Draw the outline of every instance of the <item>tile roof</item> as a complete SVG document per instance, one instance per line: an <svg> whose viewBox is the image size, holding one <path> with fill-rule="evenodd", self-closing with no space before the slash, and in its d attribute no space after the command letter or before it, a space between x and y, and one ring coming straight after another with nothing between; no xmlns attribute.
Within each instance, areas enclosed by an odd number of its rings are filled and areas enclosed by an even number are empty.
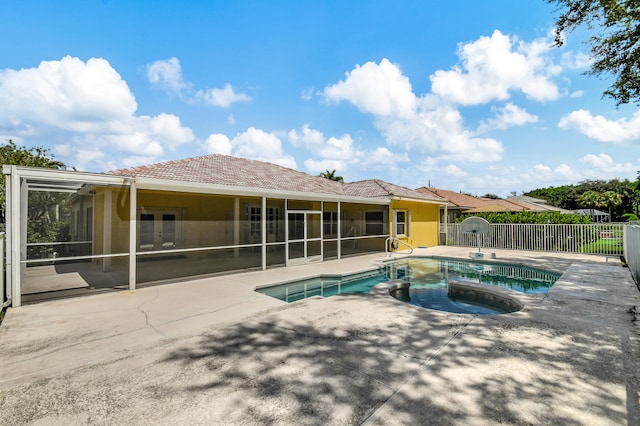
<svg viewBox="0 0 640 426"><path fill-rule="evenodd" d="M513 196L506 199L492 199L468 195L453 191L430 187L422 187L415 190L427 194L435 194L448 200L450 209L458 207L462 212L470 211L471 212L494 212L517 211L545 212L556 211L563 213L571 213L570 211L552 206L546 204L546 201L526 196Z"/></svg>
<svg viewBox="0 0 640 426"><path fill-rule="evenodd" d="M519 207L514 204L510 203L506 204L507 203L487 203L487 204L470 209L464 210L464 213L496 212L519 212L525 210L521 207Z"/></svg>
<svg viewBox="0 0 640 426"><path fill-rule="evenodd" d="M546 200L544 200L526 196L513 196L507 198L507 200L521 205L528 210L539 212L551 212L555 211L571 215L572 211L549 205L548 205Z"/></svg>
<svg viewBox="0 0 640 426"><path fill-rule="evenodd" d="M218 154L209 155L159 163L108 172L115 175L133 177L141 177L164 180L205 184L235 186L278 191L287 191L342 195L356 197L385 197L396 196L433 201L446 202L443 198L429 194L423 194L408 188L375 179L349 183L342 183L266 162Z"/></svg>
<svg viewBox="0 0 640 426"><path fill-rule="evenodd" d="M134 177L142 177L175 181L257 188L269 190L280 190L332 194L343 194L342 183L315 176L271 163L224 155L216 154L165 162L126 169L115 170L109 173L113 174Z"/></svg>
<svg viewBox="0 0 640 426"><path fill-rule="evenodd" d="M473 196L453 191L430 187L422 187L415 190L425 194L432 194L448 200L449 204L455 207L466 208L472 208L481 206L487 204L488 199Z"/></svg>
<svg viewBox="0 0 640 426"><path fill-rule="evenodd" d="M414 190L377 179L369 179L371 180L366 180L349 183L345 183L344 186L345 194L348 195L364 197L381 197L392 196L435 201L442 202L446 202L446 199L434 194L427 194Z"/></svg>

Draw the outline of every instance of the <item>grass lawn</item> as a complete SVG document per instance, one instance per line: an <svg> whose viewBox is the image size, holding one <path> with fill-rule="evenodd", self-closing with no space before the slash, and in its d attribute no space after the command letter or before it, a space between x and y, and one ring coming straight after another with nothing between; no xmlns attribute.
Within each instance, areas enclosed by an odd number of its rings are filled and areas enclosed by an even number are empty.
<svg viewBox="0 0 640 426"><path fill-rule="evenodd" d="M580 251L583 253L591 253L596 254L600 253L617 254L623 255L623 240L620 238L608 238L604 239L600 239L594 242L586 244L582 246Z"/></svg>

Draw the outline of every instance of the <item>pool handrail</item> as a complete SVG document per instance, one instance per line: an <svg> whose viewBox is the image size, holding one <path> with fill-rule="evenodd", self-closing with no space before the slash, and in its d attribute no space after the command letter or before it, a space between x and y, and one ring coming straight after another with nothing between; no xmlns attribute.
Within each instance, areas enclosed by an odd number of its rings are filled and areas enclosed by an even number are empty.
<svg viewBox="0 0 640 426"><path fill-rule="evenodd" d="M390 237L385 240L385 255L386 257L391 255L391 251L389 249L389 242L394 241L405 246L409 248L410 252L409 253L410 256L412 254L414 249L410 245L403 241L397 238L393 237Z"/></svg>

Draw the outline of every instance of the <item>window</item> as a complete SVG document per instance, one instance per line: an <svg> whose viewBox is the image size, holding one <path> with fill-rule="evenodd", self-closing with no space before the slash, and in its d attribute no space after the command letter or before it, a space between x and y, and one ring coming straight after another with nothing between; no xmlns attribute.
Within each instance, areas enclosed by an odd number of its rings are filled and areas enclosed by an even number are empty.
<svg viewBox="0 0 640 426"><path fill-rule="evenodd" d="M384 235L384 211L369 211L365 213L365 235Z"/></svg>
<svg viewBox="0 0 640 426"><path fill-rule="evenodd" d="M261 208L257 207L249 206L247 213L249 221L249 235L259 237L261 234Z"/></svg>
<svg viewBox="0 0 640 426"><path fill-rule="evenodd" d="M281 221L280 208L276 207L266 207L266 225L267 237L271 236L275 239L280 233L280 223ZM253 206L247 206L245 211L249 221L249 235L254 237L259 241L261 234L261 207Z"/></svg>
<svg viewBox="0 0 640 426"><path fill-rule="evenodd" d="M333 236L337 235L337 229L338 224L337 217L338 219L337 212L333 211L324 211L323 214L323 235L328 236Z"/></svg>
<svg viewBox="0 0 640 426"><path fill-rule="evenodd" d="M394 210L394 216L395 236L409 236L409 215L408 211L404 210Z"/></svg>

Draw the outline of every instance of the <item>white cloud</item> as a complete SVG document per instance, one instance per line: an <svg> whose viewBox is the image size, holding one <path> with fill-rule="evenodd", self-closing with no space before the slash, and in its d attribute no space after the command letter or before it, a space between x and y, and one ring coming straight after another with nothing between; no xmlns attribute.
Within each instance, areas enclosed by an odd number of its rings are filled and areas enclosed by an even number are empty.
<svg viewBox="0 0 640 426"><path fill-rule="evenodd" d="M322 159L320 160L308 159L304 161L305 168L312 173L320 173L329 170L329 171L336 170L339 176L339 171L347 169L347 165L344 161L338 160Z"/></svg>
<svg viewBox="0 0 640 426"><path fill-rule="evenodd" d="M455 165L452 164L445 167L444 170L447 175L457 177L464 177L469 176L467 175L469 174L459 167Z"/></svg>
<svg viewBox="0 0 640 426"><path fill-rule="evenodd" d="M350 135L346 134L340 137L330 137L327 139L322 132L311 128L306 123L300 132L294 129L287 133L287 137L291 144L298 147L303 147L314 154L328 161L348 162L353 160L358 155L353 146L353 141Z"/></svg>
<svg viewBox="0 0 640 426"><path fill-rule="evenodd" d="M230 83L226 83L223 88L214 88L194 91L191 83L185 83L183 77L180 61L174 57L167 60L158 60L147 66L147 75L149 82L166 90L176 93L188 102L197 102L201 101L208 104L225 108L229 107L232 103L251 101L251 97L243 93L237 93Z"/></svg>
<svg viewBox="0 0 640 426"><path fill-rule="evenodd" d="M302 128L301 132L299 132L294 129L288 132L287 136L290 142L295 146L307 146L311 150L321 146L325 143L325 138L322 132L310 128L308 124L304 124Z"/></svg>
<svg viewBox="0 0 640 426"><path fill-rule="evenodd" d="M590 111L581 109L572 112L562 117L557 125L564 130L574 129L592 139L602 142L610 142L617 143L633 141L640 139L640 111L636 112L630 119L623 118L616 120L609 120L601 115L592 115Z"/></svg>
<svg viewBox="0 0 640 426"><path fill-rule="evenodd" d="M312 87L306 88L301 90L301 99L305 101L308 101L312 99L315 91L315 87L314 86L310 86Z"/></svg>
<svg viewBox="0 0 640 426"><path fill-rule="evenodd" d="M373 114L375 126L385 137L390 144L399 145L408 150L415 149L421 152L441 153L443 159L478 162L500 160L503 150L502 144L494 139L478 138L464 128L462 116L452 105L433 95L426 95L420 98L413 94L407 77L403 75L398 67L384 58L379 65L370 62L347 73L347 79L325 89L325 98L335 101L346 100L357 106L361 111Z"/></svg>
<svg viewBox="0 0 640 426"><path fill-rule="evenodd" d="M582 52L566 52L562 54L561 62L563 67L570 69L577 70L585 70L591 67L593 61L590 55L586 54Z"/></svg>
<svg viewBox="0 0 640 426"><path fill-rule="evenodd" d="M348 101L357 107L360 111L378 116L388 116L406 118L414 116L417 101L407 77L402 74L398 66L392 63L384 57L379 64L368 62L361 66L357 65L351 72L346 73L346 79L324 89L324 95L327 100L338 102L344 100Z"/></svg>
<svg viewBox="0 0 640 426"><path fill-rule="evenodd" d="M231 155L232 149L232 143L226 135L222 134L212 134L205 140L206 147L206 151L210 154L218 154Z"/></svg>
<svg viewBox="0 0 640 426"><path fill-rule="evenodd" d="M304 165L309 171L314 173L327 170L335 170L339 173L347 174L350 166L361 166L382 168L388 171L396 170L397 163L409 162L408 154L404 153L394 153L385 147L377 147L370 150L359 149L350 135L346 134L339 137L333 137L326 138L323 133L305 124L300 131L294 129L288 132L287 137L292 145L308 150L315 157L305 160Z"/></svg>
<svg viewBox="0 0 640 426"><path fill-rule="evenodd" d="M638 170L638 165L634 165L628 162L624 163L617 163L608 155L604 153L600 153L599 155L589 154L579 159L581 162L587 165L588 169L601 176L604 175L611 178L618 177L625 174L631 174Z"/></svg>
<svg viewBox="0 0 640 426"><path fill-rule="evenodd" d="M368 153L362 158L362 163L365 165L371 165L373 164L393 166L397 165L399 163L404 163L411 162L407 153L393 153L388 149L384 147L379 147Z"/></svg>
<svg viewBox="0 0 640 426"><path fill-rule="evenodd" d="M58 144L51 148L51 152L58 158L73 158L74 160L73 165L76 169L83 170L86 164L98 161L102 161L105 156L105 153L97 150L79 148L78 146L70 144Z"/></svg>
<svg viewBox="0 0 640 426"><path fill-rule="evenodd" d="M320 150L319 154L324 157L343 160L348 160L354 157L355 153L353 147L353 141L350 135L346 134L339 138L331 137L327 140L325 146Z"/></svg>
<svg viewBox="0 0 640 426"><path fill-rule="evenodd" d="M226 83L222 89L215 88L204 91L197 91L195 94L195 98L200 99L209 104L225 108L230 106L231 104L239 102L249 102L252 98L243 93L236 93L233 88L229 83Z"/></svg>
<svg viewBox="0 0 640 426"><path fill-rule="evenodd" d="M432 92L443 98L461 105L474 105L483 104L493 100L507 100L510 96L510 91L517 90L537 101L555 100L559 95L558 87L549 79L560 72L560 68L551 64L544 56L551 44L546 38L529 43L519 42L516 38L512 38L496 30L490 37L481 37L476 41L458 46L458 55L463 63L448 71L438 70L431 76Z"/></svg>
<svg viewBox="0 0 640 426"><path fill-rule="evenodd" d="M584 178L581 173L564 162L554 167L543 164L536 164L528 168L514 167L490 167L483 171L479 170L468 176L452 177L457 185L465 191L480 195L490 192L505 198L518 190L528 190L548 186L564 185L576 182Z"/></svg>
<svg viewBox="0 0 640 426"><path fill-rule="evenodd" d="M496 118L485 120L479 127L478 132L484 132L496 129L506 129L515 126L519 126L531 123L534 123L538 121L538 117L529 113L524 109L517 106L511 103L507 103L503 108L492 108L492 110L497 111Z"/></svg>
<svg viewBox="0 0 640 426"><path fill-rule="evenodd" d="M191 129L181 126L180 118L172 114L161 113L154 117L142 116L139 118L141 123L146 124L148 129L147 133L151 135L157 140L161 141L163 145L171 147L192 141L195 137Z"/></svg>
<svg viewBox="0 0 640 426"><path fill-rule="evenodd" d="M105 59L93 58L85 61L68 56L58 61L42 61L37 68L22 69L18 71L9 69L0 71L0 132L12 135L16 138L29 139L47 137L65 141L52 147L65 156L59 160L81 169L98 170L113 164L104 162L105 156L96 153L110 152L110 158L118 157L118 153L156 159L164 155L166 149L173 150L176 146L194 141L195 137L191 129L182 126L177 116L163 113L156 116L136 116L137 104L126 83Z"/></svg>
<svg viewBox="0 0 640 426"><path fill-rule="evenodd" d="M183 80L182 72L179 60L175 56L167 60L158 60L147 66L147 75L149 82L155 85L158 85L164 88L180 94L182 90L187 86Z"/></svg>
<svg viewBox="0 0 640 426"><path fill-rule="evenodd" d="M294 158L283 153L281 140L275 134L266 132L262 130L251 127L244 132L238 133L231 141L224 134L211 134L206 141L206 148L209 153L217 153L236 156L269 162L294 169L298 168Z"/></svg>
<svg viewBox="0 0 640 426"><path fill-rule="evenodd" d="M104 131L114 126L114 122L128 120L137 109L137 104L125 81L120 76L104 59L90 59L86 62L68 56L59 61L42 61L37 68L23 69L18 71L9 69L0 71L0 128L5 129L11 128L13 133L32 135L45 133L52 128L78 132L97 131Z"/></svg>
<svg viewBox="0 0 640 426"><path fill-rule="evenodd" d="M441 158L446 160L453 161L478 162L493 162L498 161L502 158L503 148L502 144L494 139L490 138L478 138L472 137L467 132L463 132L457 135L452 135L448 143L443 144Z"/></svg>

